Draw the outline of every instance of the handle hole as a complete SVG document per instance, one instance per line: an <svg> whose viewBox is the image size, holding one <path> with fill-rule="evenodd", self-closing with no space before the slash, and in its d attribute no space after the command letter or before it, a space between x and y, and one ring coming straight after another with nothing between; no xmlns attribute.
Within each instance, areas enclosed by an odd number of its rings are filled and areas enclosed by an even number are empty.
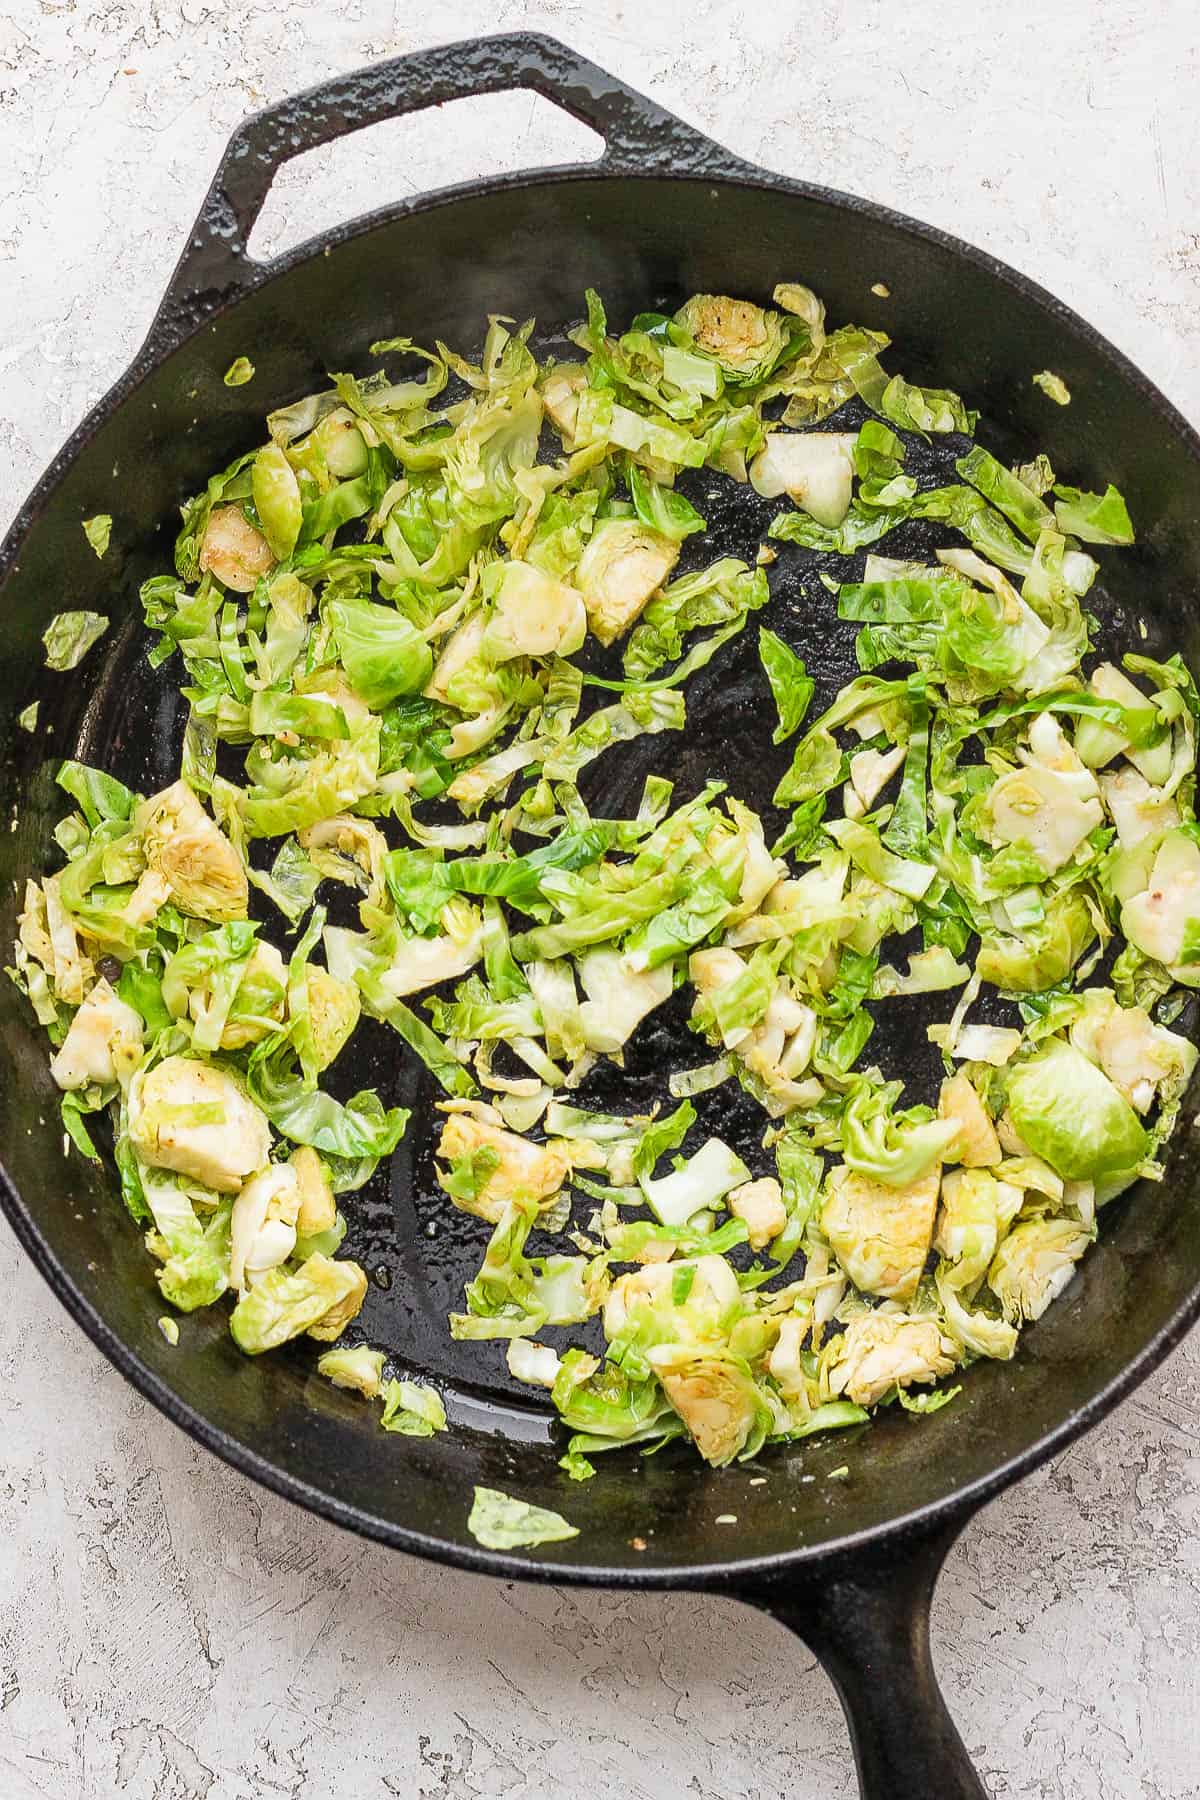
<svg viewBox="0 0 1200 1800"><path fill-rule="evenodd" d="M317 234L375 208L472 179L528 168L597 161L604 152L604 138L540 95L522 89L508 93L470 97L406 117L383 121L296 157L279 170L252 232L248 248L252 258L267 262Z"/></svg>

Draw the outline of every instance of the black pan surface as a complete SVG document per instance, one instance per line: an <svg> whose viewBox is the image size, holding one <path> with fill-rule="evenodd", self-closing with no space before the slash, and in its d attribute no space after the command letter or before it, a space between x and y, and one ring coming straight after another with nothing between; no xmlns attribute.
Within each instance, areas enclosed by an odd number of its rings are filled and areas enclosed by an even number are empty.
<svg viewBox="0 0 1200 1800"><path fill-rule="evenodd" d="M340 81L251 122L235 139L162 313L139 360L66 445L0 548L0 817L0 939L11 940L24 875L42 868L61 797L52 780L58 756L79 754L147 791L177 774L183 718L170 671L150 672L136 588L169 561L178 506L212 471L261 439L264 412L324 384L327 371L363 368L371 340L400 332L472 347L489 313L537 317L542 349L559 341L594 285L616 321L707 289L767 300L777 279L803 279L824 297L831 317L888 329L909 379L954 387L984 414L979 437L1002 458L1044 449L1065 478L1087 487L1117 481L1140 531L1137 549L1104 556L1099 643L1200 660L1200 441L1164 398L1101 337L1040 289L977 251L878 207L754 172L547 40L516 38L436 52ZM546 1408L507 1378L501 1346L453 1345L445 1319L477 1265L488 1228L448 1207L432 1179L435 1089L385 1028L367 1025L336 1072L347 1092L367 1081L415 1113L392 1167L344 1205L352 1225L346 1247L373 1275L361 1332L444 1390L452 1430L423 1441L385 1437L371 1409L317 1377L312 1346L245 1360L218 1315L183 1319L177 1350L163 1342L153 1268L125 1214L111 1172L65 1156L43 1040L14 988L0 982L1 1199L27 1249L76 1318L134 1383L198 1439L256 1478L340 1523L403 1548L497 1573L568 1580L722 1587L763 1597L770 1583L859 1554L916 1562L918 1540L947 1537L972 1507L1093 1422L1167 1353L1200 1306L1200 1174L1193 1132L1180 1130L1162 1184L1144 1184L1111 1208L1077 1279L1006 1364L977 1364L954 1405L925 1420L891 1410L871 1426L711 1472L683 1448L602 1457L596 1479L575 1485L556 1467L563 1441ZM610 153L596 166L482 183L375 213L260 270L242 249L273 169L284 156L381 116L461 93L515 85L537 86L609 135ZM589 800L604 813L627 807L650 768L673 777L681 799L713 775L763 811L789 754L770 745L773 716L751 626L688 685L688 730L630 745L593 765ZM781 546L765 621L805 655L823 706L853 672L853 626L838 624L820 569L850 580L862 563ZM473 1483L499 1487L568 1514L579 1538L518 1556L483 1552L465 1530ZM581 1101L630 1109L664 1096L665 1071L704 1059L673 1006L634 1039L624 1076L597 1072ZM713 476L690 480L710 529L690 555L754 554L772 505ZM936 1074L918 1001L882 1005L872 1054L926 1095ZM66 604L111 612L115 626L75 676L47 674L38 640L50 616ZM767 1171L759 1109L728 1088L700 1098L700 1126L730 1138L757 1173ZM113 550L98 564L78 525L96 510L114 514ZM890 554L921 553L946 539L920 522L889 539ZM1057 408L1030 381L1044 367L1068 381L1073 404ZM250 385L226 389L221 373L241 354L257 367ZM934 486L956 448L926 451L919 473ZM16 713L37 697L43 722L34 738L16 727Z"/></svg>

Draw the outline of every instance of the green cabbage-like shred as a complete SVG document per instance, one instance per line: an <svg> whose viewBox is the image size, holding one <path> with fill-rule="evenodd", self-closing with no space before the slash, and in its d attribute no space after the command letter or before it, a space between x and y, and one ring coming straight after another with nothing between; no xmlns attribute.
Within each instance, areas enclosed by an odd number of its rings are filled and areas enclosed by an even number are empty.
<svg viewBox="0 0 1200 1800"><path fill-rule="evenodd" d="M108 550L113 522L111 515L105 514L98 514L82 522L82 527L88 542L98 559L103 559Z"/></svg>
<svg viewBox="0 0 1200 1800"><path fill-rule="evenodd" d="M544 1543L564 1541L579 1535L577 1529L556 1512L516 1499L498 1490L476 1486L471 1510L467 1522L468 1530L484 1548L499 1550L536 1547Z"/></svg>
<svg viewBox="0 0 1200 1800"><path fill-rule="evenodd" d="M53 618L43 634L45 649L45 666L53 671L66 672L76 668L89 651L108 629L110 621L107 617L87 610L61 612Z"/></svg>
<svg viewBox="0 0 1200 1800"><path fill-rule="evenodd" d="M1070 390L1060 376L1049 370L1045 370L1034 374L1031 381L1060 406L1069 405L1071 398Z"/></svg>

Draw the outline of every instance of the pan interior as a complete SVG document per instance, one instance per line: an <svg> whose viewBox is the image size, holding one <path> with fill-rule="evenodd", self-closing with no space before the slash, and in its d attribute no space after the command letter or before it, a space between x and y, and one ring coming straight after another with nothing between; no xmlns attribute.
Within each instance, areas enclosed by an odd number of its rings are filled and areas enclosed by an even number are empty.
<svg viewBox="0 0 1200 1800"><path fill-rule="evenodd" d="M1078 327L980 265L868 214L766 190L658 182L595 181L528 185L394 219L295 264L131 386L37 507L26 539L6 546L3 755L3 939L12 938L15 885L43 865L62 797L51 781L56 757L75 753L149 792L177 776L184 717L172 667L150 671L136 590L147 574L168 566L178 504L214 470L261 439L264 412L324 384L324 371L362 367L370 339L397 331L476 348L487 311L539 317L538 351L577 354L562 340L589 283L602 290L614 321L707 288L766 300L775 279L804 278L826 298L832 316L890 329L909 378L954 386L984 410L981 439L1007 459L1045 448L1068 480L1122 485L1141 535L1136 552L1109 552L1093 596L1098 648L1196 656L1200 539L1194 514L1196 453ZM767 1454L748 1466L707 1472L686 1447L601 1458L595 1480L575 1486L555 1466L564 1444L548 1408L507 1377L502 1344L454 1344L445 1323L481 1258L489 1227L453 1209L433 1178L439 1090L387 1028L365 1021L329 1082L343 1096L366 1084L414 1114L392 1166L342 1203L351 1225L345 1248L372 1276L361 1335L445 1390L452 1432L431 1440L397 1440L378 1431L375 1411L315 1376L316 1349L306 1342L252 1363L236 1352L219 1311L183 1319L178 1349L164 1345L152 1267L105 1171L64 1158L43 1042L8 983L0 993L4 1161L44 1252L137 1360L237 1456L363 1516L372 1530L461 1544L473 1481L506 1488L567 1512L584 1533L544 1561L664 1570L815 1546L940 1499L1024 1450L1087 1403L1163 1325L1199 1276L1191 1140L1179 1138L1166 1181L1117 1202L1071 1290L1022 1341L1016 1362L971 1369L955 1404L926 1421L891 1412L866 1429ZM631 813L647 773L670 776L678 803L714 776L776 826L769 799L791 753L770 743L774 717L752 624L687 685L687 730L622 746L592 765L584 794L596 814ZM857 671L852 639L819 575L854 580L864 559L825 558L780 545L765 622L797 649L818 681L813 718ZM667 1072L707 1059L679 996L638 1031L621 1072L603 1064L579 1091L581 1105L640 1112L666 1097ZM731 553L752 562L776 504L703 471L680 482L710 523L686 548L682 570ZM944 996L879 1004L869 1056L928 1099L940 1071L923 1027L949 1010ZM115 626L76 677L46 674L36 640L52 613L71 603L112 613ZM731 1083L699 1098L697 1135L722 1135L758 1174L772 1169L761 1110ZM887 554L923 557L952 536L916 521L889 536ZM98 510L114 513L113 551L98 565L78 523ZM925 483L951 479L954 447L934 442L910 463ZM1044 366L1064 374L1075 396L1071 409L1053 408L1028 382ZM247 388L225 389L220 373L244 353L258 372ZM16 713L36 696L43 729L35 739L15 728ZM850 406L828 423L851 430L862 415ZM722 241L721 219L737 219L736 241ZM869 292L878 279L893 289L888 303Z"/></svg>

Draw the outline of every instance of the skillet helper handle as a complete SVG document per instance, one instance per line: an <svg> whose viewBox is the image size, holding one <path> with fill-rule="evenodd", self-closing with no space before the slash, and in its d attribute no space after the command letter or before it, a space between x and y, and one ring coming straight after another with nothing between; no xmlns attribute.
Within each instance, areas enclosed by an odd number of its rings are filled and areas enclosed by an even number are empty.
<svg viewBox="0 0 1200 1800"><path fill-rule="evenodd" d="M248 256L246 245L277 171L294 157L376 123L463 98L522 89L537 92L602 136L606 150L598 163L572 166L581 172L622 175L662 172L715 178L747 173L750 166L624 83L552 38L532 33L511 33L434 47L333 78L246 118L231 138L150 331L146 348L170 346L261 280L263 266Z"/></svg>
<svg viewBox="0 0 1200 1800"><path fill-rule="evenodd" d="M798 1635L818 1657L835 1686L847 1717L863 1800L989 1800L947 1707L933 1667L930 1643L930 1603L941 1567L964 1521L958 1520L949 1528L879 1551L866 1550L849 1555L840 1565L798 1584L792 1576L771 1584L739 1589L739 1597L767 1611Z"/></svg>

